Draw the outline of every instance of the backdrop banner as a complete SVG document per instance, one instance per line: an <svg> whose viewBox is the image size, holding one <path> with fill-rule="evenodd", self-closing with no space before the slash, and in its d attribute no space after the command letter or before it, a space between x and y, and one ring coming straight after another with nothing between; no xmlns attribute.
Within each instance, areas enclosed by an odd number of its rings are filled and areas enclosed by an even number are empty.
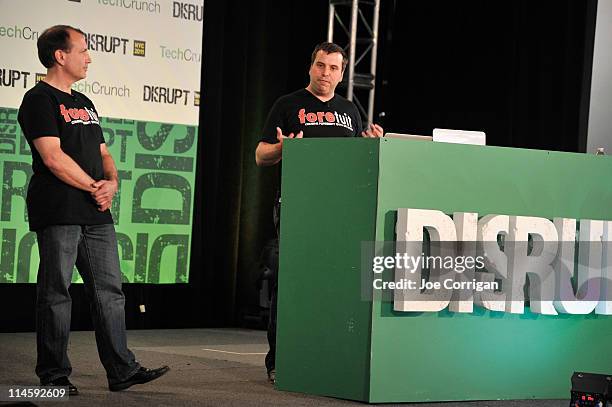
<svg viewBox="0 0 612 407"><path fill-rule="evenodd" d="M0 283L32 283L36 281L38 257L35 233L29 231L25 201L31 170L31 152L17 121L17 112L25 92L45 77L46 70L37 59L36 41L44 29L56 24L72 25L85 31L92 60L87 77L72 86L92 99L101 117L101 124L107 145L113 156L119 172L120 188L111 208L116 226L124 281L142 283L187 283L189 276L189 258L192 226L200 92L203 1L135 0L87 0L19 1L0 0L0 49L5 51L0 66L0 175L3 179L0 194ZM73 281L81 281L76 272Z"/></svg>

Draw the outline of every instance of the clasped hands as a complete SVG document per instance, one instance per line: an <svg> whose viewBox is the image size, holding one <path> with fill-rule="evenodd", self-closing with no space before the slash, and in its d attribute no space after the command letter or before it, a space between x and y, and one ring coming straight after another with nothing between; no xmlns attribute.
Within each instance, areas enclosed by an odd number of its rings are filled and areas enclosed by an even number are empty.
<svg viewBox="0 0 612 407"><path fill-rule="evenodd" d="M118 189L118 185L117 181L113 180L101 180L93 183L92 182L91 187L96 189L91 192L91 196L96 202L99 211L103 212L110 208L112 203L112 200Z"/></svg>

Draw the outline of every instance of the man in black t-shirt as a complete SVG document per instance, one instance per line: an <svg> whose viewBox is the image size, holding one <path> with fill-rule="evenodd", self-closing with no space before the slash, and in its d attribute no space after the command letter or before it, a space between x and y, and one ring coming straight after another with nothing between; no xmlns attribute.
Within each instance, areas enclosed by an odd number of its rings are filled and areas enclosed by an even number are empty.
<svg viewBox="0 0 612 407"><path fill-rule="evenodd" d="M40 262L37 279L37 359L36 372L42 385L67 386L71 395L78 395L78 390L68 379L72 369L67 353L71 314L71 298L68 290L75 264L83 280L86 293L90 302L99 356L106 371L110 391L117 391L158 378L170 369L166 366L154 370L141 367L127 346L124 307L125 300L121 287L121 276L116 238L110 209L112 200L118 188L117 169L104 141L96 109L88 97L70 88L76 81L85 78L90 59L84 32L69 26L60 25L44 30L37 42L39 60L47 69L47 76L26 93L18 113L18 121L31 148L33 175L28 187L27 206L30 227L37 235Z"/></svg>
<svg viewBox="0 0 612 407"><path fill-rule="evenodd" d="M335 93L335 88L342 79L348 60L346 52L336 44L326 42L316 46L312 54L309 72L310 81L307 87L281 97L276 101L268 115L261 138L256 149L256 162L258 166L268 166L278 164L282 158L283 140L287 138L322 137L383 137L383 130L378 124L372 124L363 130L360 115L355 105L350 101ZM268 340L270 348L265 361L270 382L275 382L276 315L278 255L269 266L273 271L272 292L268 330ZM275 206L275 224L278 234L280 210L280 195Z"/></svg>

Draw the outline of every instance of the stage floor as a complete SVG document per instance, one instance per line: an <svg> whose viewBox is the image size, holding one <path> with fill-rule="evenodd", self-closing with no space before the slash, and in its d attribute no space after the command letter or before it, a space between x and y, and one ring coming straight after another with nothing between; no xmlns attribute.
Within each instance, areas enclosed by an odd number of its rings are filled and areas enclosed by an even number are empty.
<svg viewBox="0 0 612 407"><path fill-rule="evenodd" d="M184 330L134 330L128 332L128 343L142 365L155 368L165 364L170 366L172 370L160 379L148 384L135 386L124 392L112 393L108 390L104 371L99 361L93 331L72 332L69 348L69 354L73 367L71 380L79 389L81 394L70 399L70 406L194 406L334 406L365 405L360 403L275 390L268 382L264 366L264 357L267 350L266 332L262 331L238 329L188 329ZM35 333L2 333L0 337L0 385L38 385L38 380L34 373L36 353ZM523 401L485 401L481 402L410 404L410 406L443 407L469 406L474 407L557 407L569 405L569 400L527 400ZM57 405L45 401L42 405Z"/></svg>

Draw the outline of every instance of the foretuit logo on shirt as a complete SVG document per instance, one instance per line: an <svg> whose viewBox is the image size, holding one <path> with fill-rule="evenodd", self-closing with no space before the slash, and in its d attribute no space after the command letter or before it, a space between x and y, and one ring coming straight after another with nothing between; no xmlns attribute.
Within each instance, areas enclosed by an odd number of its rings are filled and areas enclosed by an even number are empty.
<svg viewBox="0 0 612 407"><path fill-rule="evenodd" d="M64 119L67 123L76 124L82 124L86 125L93 124L99 124L99 119L97 115L93 110L86 107L82 108L66 108L64 104L60 104L60 113Z"/></svg>
<svg viewBox="0 0 612 407"><path fill-rule="evenodd" d="M341 126L353 131L352 118L346 113L339 114L337 111L331 112L327 111L327 112L320 111L314 112L308 112L303 108L298 110L298 118L300 123L306 126L316 126L320 125L329 126Z"/></svg>

